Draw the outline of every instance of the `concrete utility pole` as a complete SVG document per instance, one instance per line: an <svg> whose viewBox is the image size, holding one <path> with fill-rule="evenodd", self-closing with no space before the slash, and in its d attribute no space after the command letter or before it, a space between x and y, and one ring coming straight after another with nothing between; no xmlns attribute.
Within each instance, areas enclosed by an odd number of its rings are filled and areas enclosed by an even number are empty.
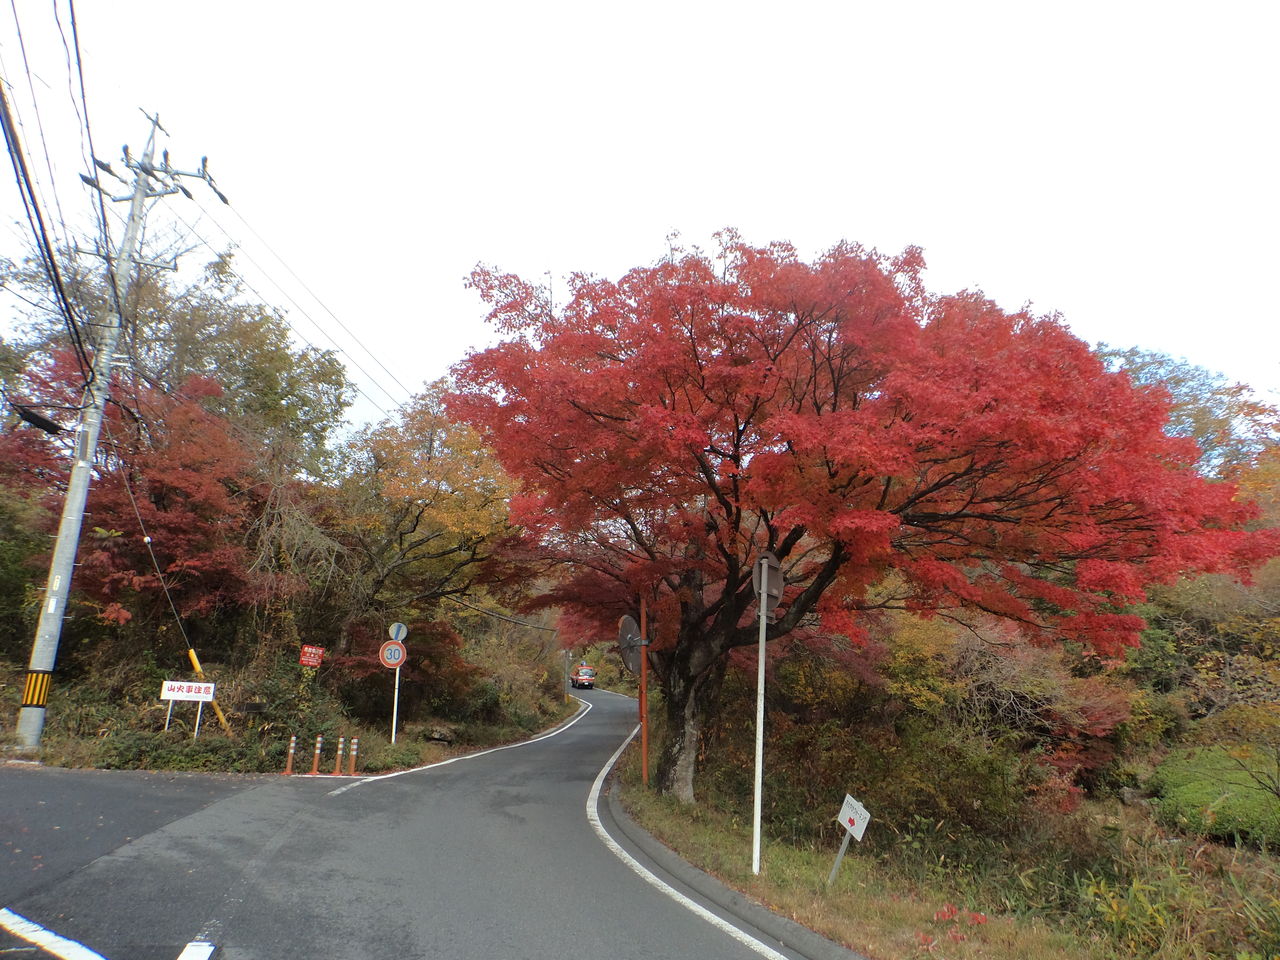
<svg viewBox="0 0 1280 960"><path fill-rule="evenodd" d="M74 566L96 449L101 428L124 310L136 266L146 200L174 193L191 194L176 183L176 176L195 176L212 184L204 162L198 172L179 171L169 167L167 155L159 167L154 162L156 131L161 128L157 117L150 117L152 127L141 159L132 158L125 147L124 163L134 174L131 193L110 199L119 202L128 201L131 209L115 260L108 258L108 277L114 306L102 319L102 331L95 348L91 379L86 389L85 405L76 428L71 472L21 703L17 729L20 750L38 749L45 721L47 702ZM83 181L106 194L97 180L82 175ZM99 168L121 180L107 164L94 159Z"/></svg>

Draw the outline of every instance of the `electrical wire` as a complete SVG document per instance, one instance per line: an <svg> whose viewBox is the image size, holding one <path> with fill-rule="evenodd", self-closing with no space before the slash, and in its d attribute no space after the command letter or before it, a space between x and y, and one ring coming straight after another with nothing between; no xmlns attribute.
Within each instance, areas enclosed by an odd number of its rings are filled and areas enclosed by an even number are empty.
<svg viewBox="0 0 1280 960"><path fill-rule="evenodd" d="M283 286L276 282L269 272L221 225L197 199L196 204L235 249L252 265L319 331L332 343L337 351L347 358L353 367L366 377L368 381L379 389L399 409L403 409L407 401L399 401L393 393L385 388L379 380L362 367L319 322L314 319ZM374 362L386 372L396 384L408 397L412 397L412 391L398 380L387 368L337 317L330 308L322 302L275 252L271 251L273 256L298 280L312 297ZM231 272L242 280L261 299L265 300L259 292L250 285L244 277L232 268ZM270 250L266 242L241 218L241 222ZM211 244L201 238L210 251L214 250ZM368 399L367 394L362 393Z"/></svg>
<svg viewBox="0 0 1280 960"><path fill-rule="evenodd" d="M33 74L27 52L26 43L16 7L16 0L11 0L11 6L18 43L29 88L31 92L31 104L35 116L39 142L50 180L50 189L57 214L57 224L65 226L66 220L57 190L56 181L49 152ZM70 247L66 236L59 238L65 250Z"/></svg>
<svg viewBox="0 0 1280 960"><path fill-rule="evenodd" d="M31 228L42 265L50 282L59 311L67 327L80 370L86 386L92 381L92 372L86 349L82 340L75 309L66 291L60 269L48 236L44 218L11 112L8 97L3 84L0 84L0 121L29 224Z"/></svg>
<svg viewBox="0 0 1280 960"><path fill-rule="evenodd" d="M399 381L395 376L355 335L320 298L243 216L236 207L232 207L231 212L241 223L268 251L303 288L325 311L352 340L407 394L412 395L412 391Z"/></svg>
<svg viewBox="0 0 1280 960"><path fill-rule="evenodd" d="M149 556L161 587L182 637L188 648L193 648L184 626L183 621L165 579L152 545L152 540L142 516L126 471L122 465L120 476L134 513ZM109 425L104 421L104 429L112 446L119 450L120 446L115 440Z"/></svg>
<svg viewBox="0 0 1280 960"><path fill-rule="evenodd" d="M78 22L74 0L67 0L72 42L69 46L56 0L54 13L67 61L69 90L82 134L82 153L88 178L96 183L98 175L94 166L97 156L94 144L79 37ZM32 227L46 272L55 291L55 297L72 338L81 372L88 382L93 376L80 332L81 322L67 295L36 199L36 187L28 169L25 174L24 205L30 193L29 219L35 219ZM384 394L401 410L406 405L364 367L273 278L269 272L230 235L214 217L197 201L203 215L212 220L217 228L264 277L279 289L298 312L309 321L366 380ZM343 332L380 367L404 394L411 397L412 393L317 295L268 242L238 211L232 209L241 223L328 314ZM95 190L96 218L108 266L107 274L115 309L122 327L126 325L123 301L116 272L112 267L110 220L101 190ZM31 73L15 2L10 0L29 81ZM390 417L390 413L358 384L353 384L357 393L382 415ZM218 251L179 213L178 219L217 256ZM233 269L232 273L263 302L268 301L247 278ZM294 325L290 324L297 336L310 347L317 349ZM61 221L66 222L55 190L54 197ZM44 133L37 103L36 114L42 141ZM16 146L16 129L11 116L9 125ZM79 104L72 84L77 78L79 89ZM45 157L52 178L52 169L46 148ZM83 156L86 139L90 156ZM72 49L74 49L74 70L72 63ZM21 185L24 176L18 173Z"/></svg>
<svg viewBox="0 0 1280 960"><path fill-rule="evenodd" d="M194 648L161 570L152 545L152 539L143 520L126 471L122 469L120 475L143 536L143 540L180 634L187 648L188 656L194 671L199 678L204 679L204 673ZM224 730L230 733L230 727L224 714L215 698L212 705L220 724ZM109 425L104 424L110 444L119 448L111 434Z"/></svg>
<svg viewBox="0 0 1280 960"><path fill-rule="evenodd" d="M77 108L77 118L83 123L83 131L88 143L89 155L85 160L87 174L96 181L97 175L95 167L97 156L94 144L88 104L74 0L67 0L75 55L75 67L79 82L79 98L83 113ZM102 238L104 256L109 257L113 254L109 223L102 190L95 190L98 213L98 220ZM114 269L109 268L108 273L117 303L120 298ZM64 49L66 49L66 40L55 2L55 16L58 20L59 31L63 38ZM75 107L74 91L71 99Z"/></svg>
<svg viewBox="0 0 1280 960"><path fill-rule="evenodd" d="M470 603L450 594L444 594L444 598L495 619L530 628L553 633L557 633L557 628L547 626L526 621L507 615L494 612Z"/></svg>
<svg viewBox="0 0 1280 960"><path fill-rule="evenodd" d="M351 364L394 403L397 409L403 409L408 401L400 401L343 349L336 339L308 314L304 308L285 291L276 284L289 302L323 335L332 343L337 352L345 356ZM174 216L215 256L219 255L218 250L178 213ZM229 271L256 297L265 304L269 301L252 283L234 268ZM353 384L357 393L384 416L391 417L391 413L385 409L357 384ZM286 317L286 322L303 343L315 350L320 349L300 332ZM272 279L249 254L245 253L245 258L265 276ZM235 243L234 239L227 235L228 240Z"/></svg>

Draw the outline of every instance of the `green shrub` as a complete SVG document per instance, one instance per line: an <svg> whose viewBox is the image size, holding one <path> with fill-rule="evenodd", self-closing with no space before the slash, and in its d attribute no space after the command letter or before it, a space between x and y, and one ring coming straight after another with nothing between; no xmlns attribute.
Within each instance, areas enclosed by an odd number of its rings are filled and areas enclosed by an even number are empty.
<svg viewBox="0 0 1280 960"><path fill-rule="evenodd" d="M826 841L839 835L833 820L846 793L856 796L879 821L899 828L918 817L1002 835L1016 829L1024 815L1030 763L1009 745L983 736L981 732L923 715L900 716L895 724L853 724L837 718L808 721L775 710L770 714L766 729L762 821L769 836L794 842ZM730 675L725 682L726 695L713 741L704 750L695 790L719 808L737 816L747 816L753 800L754 714L740 678Z"/></svg>
<svg viewBox="0 0 1280 960"><path fill-rule="evenodd" d="M1157 809L1160 820L1167 825L1230 842L1240 842L1273 847L1280 846L1280 798L1256 779L1273 775L1277 758L1262 750L1252 751L1242 746L1230 747L1220 745L1183 749L1172 754L1158 767L1152 783L1158 794Z"/></svg>
<svg viewBox="0 0 1280 960"><path fill-rule="evenodd" d="M400 741L395 744L385 741L374 745L366 752L364 742L360 755L360 772L372 774L404 769L410 769L423 765L423 743L414 741Z"/></svg>
<svg viewBox="0 0 1280 960"><path fill-rule="evenodd" d="M94 766L105 769L159 769L196 771L279 772L283 767L283 753L288 747L272 743L263 744L247 738L232 739L217 733L204 734L196 740L183 731L174 730L157 732L125 730L107 736L98 741L94 755Z"/></svg>

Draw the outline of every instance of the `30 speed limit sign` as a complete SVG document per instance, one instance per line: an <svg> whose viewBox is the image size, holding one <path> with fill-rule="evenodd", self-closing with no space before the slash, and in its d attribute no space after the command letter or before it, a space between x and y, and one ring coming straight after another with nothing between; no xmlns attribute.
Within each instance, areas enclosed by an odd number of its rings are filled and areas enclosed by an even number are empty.
<svg viewBox="0 0 1280 960"><path fill-rule="evenodd" d="M379 658L382 665L388 668L396 669L402 666L406 658L406 649L404 644L397 640L390 640L383 643L379 652Z"/></svg>

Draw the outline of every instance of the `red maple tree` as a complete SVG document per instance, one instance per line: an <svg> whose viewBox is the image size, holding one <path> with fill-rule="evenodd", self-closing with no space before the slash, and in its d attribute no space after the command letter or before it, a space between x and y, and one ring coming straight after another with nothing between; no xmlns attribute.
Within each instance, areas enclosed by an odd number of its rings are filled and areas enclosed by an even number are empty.
<svg viewBox="0 0 1280 960"><path fill-rule="evenodd" d="M136 386L119 390L120 402L110 406L106 414L101 472L91 489L76 578L77 591L99 607L99 616L122 623L142 612L167 620L170 615L165 588L182 618L204 618L264 595L266 577L252 570L246 541L255 501L250 494L256 479L250 450L234 435L225 419L205 409L202 403L221 394L221 388L209 379L194 377L172 394Z"/></svg>
<svg viewBox="0 0 1280 960"><path fill-rule="evenodd" d="M659 785L690 802L700 733L716 702L728 651L756 641L751 565L763 549L780 557L786 588L769 640L800 630L860 638L859 616L872 608L897 608L956 617L976 610L1015 622L1028 642L1078 641L1105 656L1135 642L1143 621L1126 612L1148 585L1190 571L1244 572L1276 548L1273 534L1245 532L1250 510L1234 499L1234 487L1196 474L1194 444L1165 434L1166 396L1112 372L1055 318L1005 312L977 293L932 296L922 287L922 256L914 247L893 258L844 243L808 264L786 243L752 248L730 231L716 256L681 252L612 281L576 274L567 304L553 306L547 292L512 275L478 267L471 277L506 340L459 363L450 411L482 432L521 491L512 503L513 520L526 528L525 555L553 567L557 585L538 600L605 634L646 595L656 631L652 657L662 683L670 735L659 764Z"/></svg>
<svg viewBox="0 0 1280 960"><path fill-rule="evenodd" d="M150 628L171 619L170 599L190 630L193 620L206 620L263 595L267 577L251 568L246 542L255 504L251 452L232 433L226 419L204 408L222 389L209 379L194 377L173 393L121 380L113 384L113 402L107 406L82 528L73 583L75 601L103 622L120 625L141 620ZM62 507L74 434L69 428L55 438L23 428L0 434L0 489L43 506L43 521L52 533ZM57 353L25 367L20 383L24 396L39 397L69 421L76 413L82 379L69 353ZM33 577L39 577L49 558L34 557Z"/></svg>

